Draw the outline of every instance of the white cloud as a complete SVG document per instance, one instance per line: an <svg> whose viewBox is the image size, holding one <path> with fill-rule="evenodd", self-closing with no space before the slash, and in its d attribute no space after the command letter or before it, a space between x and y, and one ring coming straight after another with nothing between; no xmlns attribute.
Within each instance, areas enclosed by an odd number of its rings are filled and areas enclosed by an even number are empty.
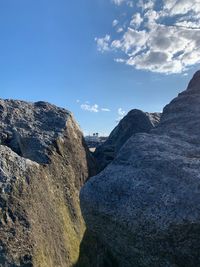
<svg viewBox="0 0 200 267"><path fill-rule="evenodd" d="M109 51L110 49L109 45L110 43L110 35L106 34L108 35L104 35L106 36L102 38L95 38L96 44L97 42L97 47L100 52Z"/></svg>
<svg viewBox="0 0 200 267"><path fill-rule="evenodd" d="M141 23L143 22L143 18L142 18L140 13L135 13L137 14L134 14L130 22L130 26L132 26L136 28L140 27Z"/></svg>
<svg viewBox="0 0 200 267"><path fill-rule="evenodd" d="M125 63L127 61L121 58L115 58L114 61L118 63Z"/></svg>
<svg viewBox="0 0 200 267"><path fill-rule="evenodd" d="M146 19L147 20L146 25L147 28L151 30L156 24L157 20L159 19L160 15L157 11L150 9L144 14L144 19Z"/></svg>
<svg viewBox="0 0 200 267"><path fill-rule="evenodd" d="M117 5L121 5L123 3L127 1L125 0L112 0L113 3Z"/></svg>
<svg viewBox="0 0 200 267"><path fill-rule="evenodd" d="M188 76L188 73L183 73L183 76Z"/></svg>
<svg viewBox="0 0 200 267"><path fill-rule="evenodd" d="M81 104L81 109L87 111L91 112L95 112L95 113L99 112L99 106L96 104L92 105L86 104Z"/></svg>
<svg viewBox="0 0 200 267"><path fill-rule="evenodd" d="M121 118L122 117L126 114L126 111L125 111L121 108L119 108L118 110L118 114Z"/></svg>
<svg viewBox="0 0 200 267"><path fill-rule="evenodd" d="M134 1L132 0L111 0L111 2L113 2L115 4L119 6L124 3L125 3L130 7L132 8L134 5Z"/></svg>
<svg viewBox="0 0 200 267"><path fill-rule="evenodd" d="M110 112L111 110L107 108L101 108L101 111L106 112Z"/></svg>
<svg viewBox="0 0 200 267"><path fill-rule="evenodd" d="M141 8L143 11L148 9L152 9L154 7L155 1L156 0L149 0L147 1L143 0L139 0L137 4L137 6Z"/></svg>
<svg viewBox="0 0 200 267"><path fill-rule="evenodd" d="M118 20L114 19L116 20L113 20L112 25L114 28L117 24L118 26L119 21L118 23Z"/></svg>
<svg viewBox="0 0 200 267"><path fill-rule="evenodd" d="M116 48L117 49L121 48L122 44L119 40L114 40L111 45L112 48Z"/></svg>
<svg viewBox="0 0 200 267"><path fill-rule="evenodd" d="M105 107L99 107L99 105L97 104L90 104L89 101L86 101L86 102L80 105L80 107L82 110L96 113L101 112L110 112L111 110L109 108ZM80 104L80 101L79 102Z"/></svg>
<svg viewBox="0 0 200 267"><path fill-rule="evenodd" d="M126 110L125 112L122 108L118 108L117 115L118 113L118 119L117 117L116 122L119 122L126 114Z"/></svg>
<svg viewBox="0 0 200 267"><path fill-rule="evenodd" d="M186 14L190 12L199 13L200 11L200 1L198 0L166 0L168 1L164 1L164 8L163 8L165 12L172 16L174 15L178 15L182 14L182 15Z"/></svg>
<svg viewBox="0 0 200 267"><path fill-rule="evenodd" d="M154 72L170 74L171 73L184 73L191 66L200 63L200 0L139 0L134 14L129 19L129 23L122 29L123 33L121 37L116 39L107 34L104 38L98 38L96 39L98 50L102 52L105 51L115 51L115 55L115 61L127 64L135 68ZM133 3L133 1L123 0L112 0L117 5L124 3ZM119 57L116 56L117 51L119 53Z"/></svg>
<svg viewBox="0 0 200 267"><path fill-rule="evenodd" d="M129 55L133 55L139 52L145 46L147 39L147 34L145 31L141 31L135 30L131 28L128 28L126 32L124 34L121 40L114 40L112 43L112 47L120 49L124 52Z"/></svg>
<svg viewBox="0 0 200 267"><path fill-rule="evenodd" d="M123 28L122 27L118 27L117 29L117 33L119 33L123 32Z"/></svg>

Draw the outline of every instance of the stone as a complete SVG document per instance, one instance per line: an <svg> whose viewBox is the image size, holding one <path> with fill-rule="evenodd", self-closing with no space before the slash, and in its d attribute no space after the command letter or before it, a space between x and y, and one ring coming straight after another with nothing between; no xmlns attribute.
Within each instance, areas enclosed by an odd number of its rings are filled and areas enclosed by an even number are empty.
<svg viewBox="0 0 200 267"><path fill-rule="evenodd" d="M121 148L131 136L137 133L147 133L151 130L158 125L161 115L160 113L148 113L137 109L133 109L123 118L111 133L106 142L99 146L95 151L94 156L97 162L99 172L103 170L106 166L112 162L118 153Z"/></svg>
<svg viewBox="0 0 200 267"><path fill-rule="evenodd" d="M95 166L94 161L85 144L83 136L71 113L66 110L44 102L31 103L13 100L0 100L0 213L0 267L15 267L19 266L26 267L66 267L75 264L79 256L79 247L85 231L85 225L81 214L79 202L79 191L81 187L90 176L95 174Z"/></svg>
<svg viewBox="0 0 200 267"><path fill-rule="evenodd" d="M150 267L194 267L200 265L200 140L200 71L198 71L189 84L187 90L181 93L168 105L164 109L159 125L148 133L139 133L131 137L122 148L116 158L106 169L96 176L91 178L82 189L80 194L82 212L86 222L88 230L107 248L111 250L120 267Z"/></svg>

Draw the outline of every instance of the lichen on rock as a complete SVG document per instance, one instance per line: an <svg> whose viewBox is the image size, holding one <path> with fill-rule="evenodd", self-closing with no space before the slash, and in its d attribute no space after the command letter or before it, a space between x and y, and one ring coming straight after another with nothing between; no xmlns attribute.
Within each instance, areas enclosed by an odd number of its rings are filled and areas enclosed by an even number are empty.
<svg viewBox="0 0 200 267"><path fill-rule="evenodd" d="M74 265L79 256L79 247L85 231L85 225L81 214L79 202L79 190L88 177L95 173L95 167L94 162L86 146L81 132L71 113L66 110L44 102L30 103L22 101L8 100L0 100L0 181L0 267L18 266L27 267L66 267Z"/></svg>

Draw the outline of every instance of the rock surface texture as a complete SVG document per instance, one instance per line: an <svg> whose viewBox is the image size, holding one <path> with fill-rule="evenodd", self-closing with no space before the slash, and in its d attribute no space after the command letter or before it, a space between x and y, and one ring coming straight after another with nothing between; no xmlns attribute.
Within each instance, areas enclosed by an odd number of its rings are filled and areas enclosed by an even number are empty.
<svg viewBox="0 0 200 267"><path fill-rule="evenodd" d="M161 113L146 113L140 110L133 109L122 119L116 127L111 133L107 141L97 148L94 155L98 163L98 167L99 171L103 170L107 165L111 163L118 153L121 148L125 143L133 134L140 133L148 133L160 122Z"/></svg>
<svg viewBox="0 0 200 267"><path fill-rule="evenodd" d="M200 266L200 133L200 71L198 71L189 84L187 90L183 92L168 105L164 109L160 124L148 134L144 133L135 135L129 139L120 151L117 157L103 172L89 180L81 191L81 203L83 214L89 230L99 238L104 245L112 251L120 267L193 267Z"/></svg>
<svg viewBox="0 0 200 267"><path fill-rule="evenodd" d="M85 226L81 214L79 202L79 190L88 177L94 173L94 163L86 147L81 133L70 112L44 102L30 103L11 100L0 100L0 218L0 267L15 267L19 266L26 267L65 267L72 266L77 260L79 256L79 246L85 230Z"/></svg>

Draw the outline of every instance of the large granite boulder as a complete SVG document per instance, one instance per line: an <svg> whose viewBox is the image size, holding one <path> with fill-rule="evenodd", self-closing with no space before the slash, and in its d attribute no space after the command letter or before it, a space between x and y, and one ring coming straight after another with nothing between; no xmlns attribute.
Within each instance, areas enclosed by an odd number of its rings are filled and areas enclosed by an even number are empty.
<svg viewBox="0 0 200 267"><path fill-rule="evenodd" d="M96 150L94 154L98 164L98 171L102 171L107 165L111 163L118 153L121 148L132 135L138 133L148 133L160 122L161 113L148 113L137 109L133 109L123 118L111 133L106 142L99 146Z"/></svg>
<svg viewBox="0 0 200 267"><path fill-rule="evenodd" d="M0 100L0 218L0 267L15 267L19 266L26 267L63 267L72 266L77 260L79 256L79 246L85 230L85 225L81 214L79 202L79 192L80 188L89 176L94 174L94 163L86 146L81 132L70 112L44 102L31 103L9 100Z"/></svg>
<svg viewBox="0 0 200 267"><path fill-rule="evenodd" d="M88 229L101 240L105 247L112 251L120 267L193 267L200 266L200 133L200 70L194 76L186 90L165 107L160 124L148 134L144 133L133 136L129 139L120 151L117 157L103 172L89 180L81 191L81 207Z"/></svg>

